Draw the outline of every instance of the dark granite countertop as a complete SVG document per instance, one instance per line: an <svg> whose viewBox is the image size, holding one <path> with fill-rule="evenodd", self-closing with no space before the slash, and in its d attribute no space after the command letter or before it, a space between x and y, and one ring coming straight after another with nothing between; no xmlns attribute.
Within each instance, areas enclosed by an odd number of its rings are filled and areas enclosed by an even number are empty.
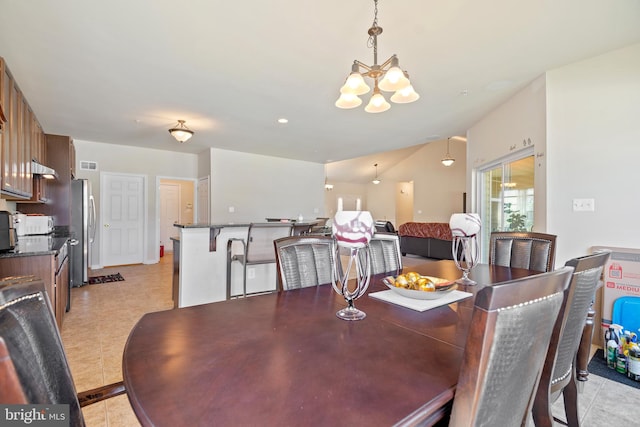
<svg viewBox="0 0 640 427"><path fill-rule="evenodd" d="M41 255L57 255L62 247L70 238L68 235L60 235L60 233L55 234L27 236L18 236L17 244L13 250L4 252L0 252L0 258L4 258Z"/></svg>
<svg viewBox="0 0 640 427"><path fill-rule="evenodd" d="M251 223L224 223L220 224L204 223L187 223L185 224L174 224L175 227L182 228L218 228L239 227L248 227Z"/></svg>

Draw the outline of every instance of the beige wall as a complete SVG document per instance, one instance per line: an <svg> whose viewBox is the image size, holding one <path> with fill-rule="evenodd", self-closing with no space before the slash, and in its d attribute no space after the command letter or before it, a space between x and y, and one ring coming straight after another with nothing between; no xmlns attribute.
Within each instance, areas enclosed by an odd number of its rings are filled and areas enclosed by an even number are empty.
<svg viewBox="0 0 640 427"><path fill-rule="evenodd" d="M146 238L144 246L144 263L158 262L159 233L159 213L157 209L157 198L156 177L167 176L178 178L195 179L197 168L197 155L126 146L78 140L74 140L76 151L76 173L78 179L88 179L91 183L98 214L98 232L93 247L91 265L100 266L100 197L100 173L105 172L134 174L146 176L146 202L147 222L144 234ZM96 161L99 168L95 171L79 170L80 161Z"/></svg>

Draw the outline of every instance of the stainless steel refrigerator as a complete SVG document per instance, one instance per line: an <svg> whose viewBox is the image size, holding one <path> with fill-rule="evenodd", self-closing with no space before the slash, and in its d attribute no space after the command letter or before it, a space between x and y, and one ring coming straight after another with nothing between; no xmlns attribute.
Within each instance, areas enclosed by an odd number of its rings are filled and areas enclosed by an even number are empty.
<svg viewBox="0 0 640 427"><path fill-rule="evenodd" d="M71 225L70 223L71 241L70 286L79 287L88 282L88 271L91 260L91 247L95 239L96 227L96 215L94 199L91 190L91 182L85 179L74 179L71 183Z"/></svg>

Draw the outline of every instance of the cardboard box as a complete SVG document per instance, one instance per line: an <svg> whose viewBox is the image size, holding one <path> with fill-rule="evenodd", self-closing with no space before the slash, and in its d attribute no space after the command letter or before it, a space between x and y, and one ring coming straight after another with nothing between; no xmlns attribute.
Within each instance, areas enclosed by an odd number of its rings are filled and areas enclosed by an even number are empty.
<svg viewBox="0 0 640 427"><path fill-rule="evenodd" d="M600 250L612 250L611 255L608 261L605 265L603 273L603 289L601 311L601 323L602 331L599 339L603 341L603 335L605 331L611 323L613 303L617 298L630 295L635 296L640 296L640 249L632 248L625 248L601 246L596 246L592 248L593 252Z"/></svg>

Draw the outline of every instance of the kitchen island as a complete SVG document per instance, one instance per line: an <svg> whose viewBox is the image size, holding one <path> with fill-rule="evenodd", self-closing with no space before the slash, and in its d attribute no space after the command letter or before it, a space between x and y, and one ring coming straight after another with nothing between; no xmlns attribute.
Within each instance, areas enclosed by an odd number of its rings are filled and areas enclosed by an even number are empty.
<svg viewBox="0 0 640 427"><path fill-rule="evenodd" d="M250 223L230 223L218 224L198 223L196 224L174 224L179 230L179 237L172 238L173 244L174 268L173 285L174 307L185 307L227 300L227 264L228 244L230 239L238 239L247 240ZM275 291L277 270L274 262L269 264L252 265L247 268L247 294ZM242 294L243 266L238 262L232 262L230 266L230 293L232 297ZM238 241L232 241L230 248L233 253L242 253L242 244ZM309 228L318 222L295 222L298 227L306 226Z"/></svg>

